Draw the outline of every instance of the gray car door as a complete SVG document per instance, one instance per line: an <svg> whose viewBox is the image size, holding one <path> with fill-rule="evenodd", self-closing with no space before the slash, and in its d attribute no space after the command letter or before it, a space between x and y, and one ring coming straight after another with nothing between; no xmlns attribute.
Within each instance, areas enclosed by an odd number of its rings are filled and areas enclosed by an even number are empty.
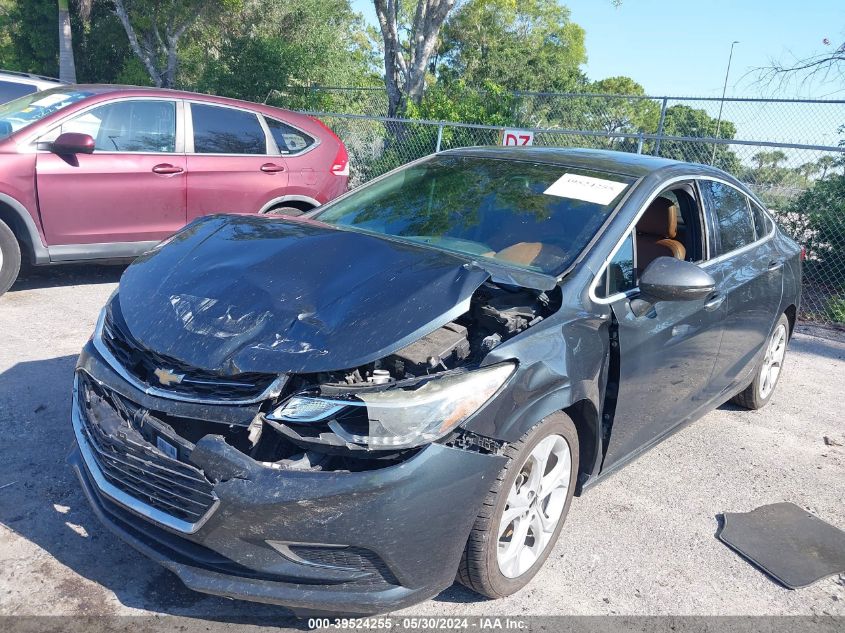
<svg viewBox="0 0 845 633"><path fill-rule="evenodd" d="M724 297L720 289L704 299L680 301L658 301L648 313L638 317L631 308L631 301L637 298L637 290L635 286L622 293L610 294L602 301L610 304L617 324L616 340L610 343L618 348L618 366L610 369L609 390L616 392L615 407L603 465L605 469L653 443L677 425L695 416L713 397L709 384L722 336L722 322L726 313ZM699 232L698 238L704 235L705 225L700 204L687 194L688 204L693 207L697 222L690 222L685 230ZM634 230L614 255L608 268L611 274L622 253L637 252L636 246L630 244L637 238ZM706 240L698 239L698 253L690 252L685 259L701 264L707 253ZM696 243L689 234L687 244Z"/></svg>
<svg viewBox="0 0 845 633"><path fill-rule="evenodd" d="M783 289L784 260L771 239L774 229L771 219L740 190L725 182L709 179L700 179L699 184L712 229L715 256L704 268L715 278L726 294L726 310L721 348L712 377L712 387L727 398L735 391L750 382L761 351L778 315Z"/></svg>

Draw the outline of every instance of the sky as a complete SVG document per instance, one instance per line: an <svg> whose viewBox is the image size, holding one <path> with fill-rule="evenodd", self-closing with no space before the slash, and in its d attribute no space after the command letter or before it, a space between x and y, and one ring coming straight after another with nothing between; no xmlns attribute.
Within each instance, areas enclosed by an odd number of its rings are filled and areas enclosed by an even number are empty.
<svg viewBox="0 0 845 633"><path fill-rule="evenodd" d="M832 51L845 40L845 0L624 0L618 9L610 0L566 0L573 21L585 29L588 61L583 69L591 80L621 75L629 76L642 85L648 95L721 97L731 43L736 40L726 96L831 99L845 99L845 82L833 80L790 81L786 84L761 81L758 69L769 66L774 59L785 64L828 50ZM741 133L738 137L753 140L770 140L777 127L789 128L777 132L779 140L834 145L838 140L835 121L842 122L841 106L817 106L805 126L795 125L796 113L787 105L775 107L726 104L726 117L735 122ZM371 0L352 0L352 6L374 25L376 20ZM706 110L719 109L717 105L707 105ZM827 47L822 43L825 37L832 43Z"/></svg>
<svg viewBox="0 0 845 633"><path fill-rule="evenodd" d="M728 86L728 96L753 96L815 98L845 98L845 87L840 83L816 81L775 86L759 82L755 69L770 65L772 59L787 63L834 47L845 40L845 0L624 0L618 9L610 0L568 0L562 3L571 9L571 19L585 29L588 60L585 70L589 78L594 80L620 75L630 76L644 86L648 95L721 96L731 42L736 41ZM372 24L377 24L372 0L352 0L352 5ZM832 42L828 48L822 43L825 37Z"/></svg>

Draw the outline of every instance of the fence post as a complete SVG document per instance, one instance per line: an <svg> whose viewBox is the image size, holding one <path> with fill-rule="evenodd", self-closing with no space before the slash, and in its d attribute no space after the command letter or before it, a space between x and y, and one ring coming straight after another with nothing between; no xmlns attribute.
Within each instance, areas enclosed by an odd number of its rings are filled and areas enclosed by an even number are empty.
<svg viewBox="0 0 845 633"><path fill-rule="evenodd" d="M441 148L442 137L443 129L443 125L439 123L438 127L438 131L436 144L436 148L435 152L440 152Z"/></svg>
<svg viewBox="0 0 845 633"><path fill-rule="evenodd" d="M637 153L638 154L642 154L644 140L642 131L638 136Z"/></svg>
<svg viewBox="0 0 845 633"><path fill-rule="evenodd" d="M657 134L658 137L655 142L655 147L654 154L655 156L659 155L660 146L661 144L661 138L663 134L664 128L665 117L667 108L667 103L668 99L665 97L663 97L661 111L658 125Z"/></svg>

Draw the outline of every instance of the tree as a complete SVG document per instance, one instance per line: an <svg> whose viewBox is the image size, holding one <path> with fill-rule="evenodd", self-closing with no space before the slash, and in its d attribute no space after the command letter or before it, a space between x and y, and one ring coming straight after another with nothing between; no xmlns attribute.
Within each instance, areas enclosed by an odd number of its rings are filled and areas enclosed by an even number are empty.
<svg viewBox="0 0 845 633"><path fill-rule="evenodd" d="M785 153L779 150L773 150L775 151L763 152L758 152L751 157L751 160L756 163L758 171L766 168L778 168L781 162L783 162L787 157Z"/></svg>
<svg viewBox="0 0 845 633"><path fill-rule="evenodd" d="M71 3L71 22L76 73L78 83L121 83L149 85L151 80L131 49L123 27L115 12L112 0L91 0L89 9L85 12L81 11L79 2Z"/></svg>
<svg viewBox="0 0 845 633"><path fill-rule="evenodd" d="M71 23L68 4L68 0L58 0L58 19L59 41L59 77L63 82L76 83L76 74L72 42L72 38Z"/></svg>
<svg viewBox="0 0 845 633"><path fill-rule="evenodd" d="M650 99L628 99L623 96L631 96L635 97L646 95L643 87L632 79L624 76L619 76L596 81L589 86L589 91L597 94L616 95L620 96L598 101L598 107L594 107L589 117L595 122L595 127L599 127L610 134L617 133L654 133L657 128L660 112L660 108L657 103Z"/></svg>
<svg viewBox="0 0 845 633"><path fill-rule="evenodd" d="M2 65L4 69L26 72L31 72L55 77L59 74L58 61L58 40L56 36L58 25L55 0L30 0L25 4L17 0L6 0L4 4L2 31L9 37Z"/></svg>
<svg viewBox="0 0 845 633"><path fill-rule="evenodd" d="M807 185L812 177L819 172L819 166L817 162L809 161L798 166L797 170L803 181L804 185Z"/></svg>
<svg viewBox="0 0 845 633"><path fill-rule="evenodd" d="M455 4L455 0L417 0L415 10L408 30L408 39L402 39L400 32L404 22L399 0L373 0L383 41L385 81L388 100L388 116L395 117L409 100L419 104L424 92L426 73L437 44L440 31L447 16Z"/></svg>
<svg viewBox="0 0 845 633"><path fill-rule="evenodd" d="M459 78L469 86L480 86L486 82L492 82L508 90L568 92L582 86L585 80L579 67L586 62L583 28L570 21L570 11L556 0L469 0L457 9L444 28L441 77L455 79Z"/></svg>
<svg viewBox="0 0 845 633"><path fill-rule="evenodd" d="M820 179L825 179L831 169L842 164L842 158L829 155L821 156L816 163L819 172L821 172Z"/></svg>
<svg viewBox="0 0 845 633"><path fill-rule="evenodd" d="M255 101L269 100L287 107L308 106L312 109L320 109L317 103L292 103L286 89L313 84L334 85L360 85L375 81L370 75L371 58L359 48L359 38L363 28L363 19L351 9L349 0L249 0L222 24L202 27L184 50L184 71L191 83L195 81L199 90Z"/></svg>
<svg viewBox="0 0 845 633"><path fill-rule="evenodd" d="M807 248L806 276L817 284L827 286L829 291L837 293L845 291L845 175L834 174L825 179L817 181L815 185L801 194L787 207L785 215L806 219L807 229L801 237L803 245Z"/></svg>
<svg viewBox="0 0 845 633"><path fill-rule="evenodd" d="M735 153L725 144L716 144L715 160L712 158L713 143L682 141L662 141L659 150L659 156L688 162L709 163L726 171L739 175L741 165ZM717 119L709 116L705 110L693 108L686 105L678 104L667 108L664 119L663 134L667 136L705 138L715 138L717 123ZM723 119L719 125L719 139L733 139L736 133L736 126L731 122Z"/></svg>
<svg viewBox="0 0 845 633"><path fill-rule="evenodd" d="M180 42L190 28L195 26L200 18L210 19L220 16L225 9L231 9L239 4L239 0L112 0L117 14L129 40L131 49L143 65L154 85L158 87L171 87L175 85L180 60L178 52Z"/></svg>
<svg viewBox="0 0 845 633"><path fill-rule="evenodd" d="M819 76L825 81L832 77L845 82L845 41L831 49L831 41L825 37L822 42L827 50L790 63L778 61L773 62L770 66L760 69L761 80L771 82L777 79L784 81L796 76L805 79L812 77Z"/></svg>

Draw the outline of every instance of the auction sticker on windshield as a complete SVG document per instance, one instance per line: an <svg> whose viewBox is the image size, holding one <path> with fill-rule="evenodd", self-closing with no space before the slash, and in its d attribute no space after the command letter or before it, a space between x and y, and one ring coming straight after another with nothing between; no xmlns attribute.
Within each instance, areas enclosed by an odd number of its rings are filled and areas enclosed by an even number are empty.
<svg viewBox="0 0 845 633"><path fill-rule="evenodd" d="M623 190L627 187L626 183L618 182L581 175L566 173L545 190L544 194L589 202L604 205L608 204Z"/></svg>

